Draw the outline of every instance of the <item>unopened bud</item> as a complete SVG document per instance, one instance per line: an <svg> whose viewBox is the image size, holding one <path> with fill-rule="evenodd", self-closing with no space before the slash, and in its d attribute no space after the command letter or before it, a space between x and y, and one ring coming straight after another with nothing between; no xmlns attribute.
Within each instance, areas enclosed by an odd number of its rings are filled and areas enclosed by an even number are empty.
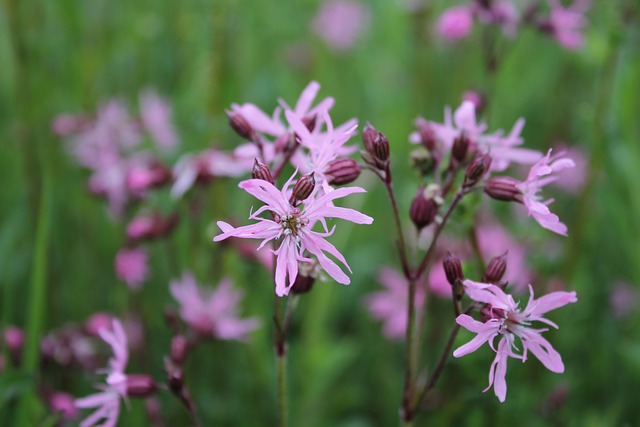
<svg viewBox="0 0 640 427"><path fill-rule="evenodd" d="M523 202L523 195L521 190L516 187L520 183L513 178L505 176L495 177L488 180L485 186L484 191L487 195L494 199L504 201L513 201L521 203Z"/></svg>
<svg viewBox="0 0 640 427"><path fill-rule="evenodd" d="M482 282L486 283L497 284L501 281L506 271L507 267L507 251L505 253L499 256L494 257L489 263L482 279Z"/></svg>
<svg viewBox="0 0 640 427"><path fill-rule="evenodd" d="M258 179L266 181L274 185L274 180L270 170L268 166L262 163L256 158L253 167L252 172L252 176L254 179Z"/></svg>
<svg viewBox="0 0 640 427"><path fill-rule="evenodd" d="M385 135L378 131L378 135L373 144L373 153L378 164L379 168L384 168L389 159L390 153L390 149L388 140Z"/></svg>
<svg viewBox="0 0 640 427"><path fill-rule="evenodd" d="M330 185L343 185L348 184L356 180L359 176L361 171L359 163L353 159L346 158L342 159L336 159L330 163L324 173Z"/></svg>
<svg viewBox="0 0 640 427"><path fill-rule="evenodd" d="M369 123L367 123L362 132L362 137L365 149L367 152L372 153L373 151L374 140L378 137L378 133L374 127Z"/></svg>
<svg viewBox="0 0 640 427"><path fill-rule="evenodd" d="M183 364L186 358L188 351L189 344L187 338L183 335L177 335L172 338L171 345L170 357L173 362L179 365Z"/></svg>
<svg viewBox="0 0 640 427"><path fill-rule="evenodd" d="M443 268L445 272L446 278L450 285L454 286L455 283L459 281L462 282L464 279L461 262L459 258L455 255L448 251L443 260Z"/></svg>
<svg viewBox="0 0 640 427"><path fill-rule="evenodd" d="M425 150L421 148L413 150L410 155L411 163L413 168L416 169L419 174L424 177L432 173L437 163L437 162L432 153Z"/></svg>
<svg viewBox="0 0 640 427"><path fill-rule="evenodd" d="M463 131L459 136L455 138L453 144L451 152L453 158L459 163L463 163L467 155L469 148L470 140Z"/></svg>
<svg viewBox="0 0 640 427"><path fill-rule="evenodd" d="M158 387L153 378L148 375L142 374L131 374L126 376L126 382L127 388L126 390L127 396L132 397L146 398L155 393Z"/></svg>
<svg viewBox="0 0 640 427"><path fill-rule="evenodd" d="M419 230L431 224L435 219L440 207L440 200L436 187L430 186L426 188L420 186L412 202L410 209L410 218Z"/></svg>
<svg viewBox="0 0 640 427"><path fill-rule="evenodd" d="M290 200L291 205L296 206L309 197L312 193L315 188L315 184L314 171L308 174L303 176L298 180L294 186Z"/></svg>
<svg viewBox="0 0 640 427"><path fill-rule="evenodd" d="M242 137L249 140L253 140L255 136L255 131L245 117L239 113L231 111L226 111L229 119L229 123L236 133Z"/></svg>
<svg viewBox="0 0 640 427"><path fill-rule="evenodd" d="M300 274L298 274L291 289L292 293L297 295L302 294L309 292L312 288L315 282L316 278L312 276L308 276Z"/></svg>
<svg viewBox="0 0 640 427"><path fill-rule="evenodd" d="M184 386L184 373L182 369L177 367L171 367L167 374L167 382L169 389L175 393L180 393Z"/></svg>
<svg viewBox="0 0 640 427"><path fill-rule="evenodd" d="M491 164L492 158L487 154L482 154L477 156L476 156L468 166L466 170L463 186L469 188L476 184L479 180L483 178L489 169Z"/></svg>

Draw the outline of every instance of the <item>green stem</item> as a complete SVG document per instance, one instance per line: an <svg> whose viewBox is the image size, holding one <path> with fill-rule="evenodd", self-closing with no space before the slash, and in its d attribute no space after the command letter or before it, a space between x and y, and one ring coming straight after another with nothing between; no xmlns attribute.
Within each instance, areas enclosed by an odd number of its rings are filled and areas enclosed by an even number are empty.
<svg viewBox="0 0 640 427"><path fill-rule="evenodd" d="M277 390L278 412L278 427L287 427L287 413L288 411L286 373L286 332L284 323L282 317L282 298L275 294L274 307L274 346L276 357Z"/></svg>

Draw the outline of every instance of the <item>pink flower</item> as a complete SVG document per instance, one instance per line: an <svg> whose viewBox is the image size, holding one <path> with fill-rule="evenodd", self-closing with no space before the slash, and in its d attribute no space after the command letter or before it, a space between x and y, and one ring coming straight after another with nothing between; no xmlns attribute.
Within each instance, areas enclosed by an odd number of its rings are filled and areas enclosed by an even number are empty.
<svg viewBox="0 0 640 427"><path fill-rule="evenodd" d="M312 26L314 32L332 49L336 51L345 51L352 48L369 22L369 11L363 3L352 0L329 0L322 3L314 19Z"/></svg>
<svg viewBox="0 0 640 427"><path fill-rule="evenodd" d="M385 267L380 270L378 275L380 283L385 287L385 290L372 293L366 297L366 304L373 318L383 321L383 333L390 340L396 340L403 339L406 331L407 313L408 281L401 274L390 268ZM425 297L425 292L423 286L418 286L416 290L415 304L416 310L421 310L424 305Z"/></svg>
<svg viewBox="0 0 640 427"><path fill-rule="evenodd" d="M586 181L588 173L588 165L589 161L584 151L575 146L573 147L561 146L559 151L563 152L568 157L574 161L576 167L563 169L556 174L558 178L555 182L555 186L575 196L583 187Z"/></svg>
<svg viewBox="0 0 640 427"><path fill-rule="evenodd" d="M475 351L487 341L497 354L491 366L489 376L489 385L484 391L493 386L495 394L501 402L505 401L507 389L505 377L508 357L514 357L526 361L529 351L549 370L556 373L564 373L564 366L561 357L546 339L540 335L549 328L535 329L529 327L535 320L557 328L554 323L543 317L549 311L577 301L576 292L554 292L534 300L533 289L530 284L530 299L525 309L520 309L512 297L497 286L465 280L464 284L466 293L472 300L488 305L483 309L484 322L477 321L467 314L460 314L455 321L468 330L477 334L472 340L454 351L454 357L460 357ZM523 350L522 354L515 353L518 349L515 343L516 338L520 339ZM493 344L495 337L501 335L497 350Z"/></svg>
<svg viewBox="0 0 640 427"><path fill-rule="evenodd" d="M259 323L255 318L239 319L237 312L237 306L242 297L242 293L233 289L231 281L227 279L222 280L215 290L208 290L198 286L193 275L189 273L184 273L182 278L171 282L170 289L171 293L180 305L180 315L182 319L201 335L213 337L224 340L246 340L248 333L258 327Z"/></svg>
<svg viewBox="0 0 640 427"><path fill-rule="evenodd" d="M488 125L483 122L478 123L476 119L475 104L466 99L452 115L450 107L445 107L445 119L443 124L427 121L426 123L432 130L437 140L441 142L445 151L451 149L456 138L463 134L482 152L488 153L492 156L491 171L501 171L507 168L511 162L531 164L537 161L542 156L538 151L517 147L523 143L520 134L526 120L522 118L517 121L508 135L503 136L504 131L500 130L487 134ZM415 132L410 135L410 142L417 144L421 141L419 132Z"/></svg>
<svg viewBox="0 0 640 427"><path fill-rule="evenodd" d="M369 224L373 222L373 218L351 209L333 206L333 200L352 194L366 192L360 187L343 187L315 199L313 194L305 199L303 209L292 206L289 201L289 189L295 174L285 183L281 191L267 181L252 179L240 182L238 186L266 204L251 214L249 218L259 222L250 225L236 228L223 221L217 223L223 232L212 239L217 242L231 237L263 239L259 249L271 240L282 238L282 242L274 253L277 257L275 273L276 293L279 296L287 295L298 273L298 261L307 261L311 260L304 255L305 251L316 256L322 268L340 284L350 284L349 278L334 261L329 258L326 253L332 255L351 271L342 254L324 238L333 234L335 226L329 232L325 218L340 218L359 224ZM320 222L324 228L324 234L312 230L315 222ZM273 218L263 218L258 215L268 210ZM288 274L288 285L284 282Z"/></svg>
<svg viewBox="0 0 640 427"><path fill-rule="evenodd" d="M520 17L513 1L509 0L504 1L498 0L493 0L489 2L481 2L489 4L488 7L480 2L475 2L474 12L477 17L479 22L485 25L497 25L501 27L505 35L509 37L515 36L519 23Z"/></svg>
<svg viewBox="0 0 640 427"><path fill-rule="evenodd" d="M145 128L151 135L155 143L162 148L166 150L174 148L179 142L172 124L171 119L172 112L170 105L153 90L146 90L140 94L140 114L142 122Z"/></svg>
<svg viewBox="0 0 640 427"><path fill-rule="evenodd" d="M581 32L588 22L584 15L589 7L589 0L575 0L572 5L566 8L557 0L550 0L551 13L549 17L548 25L554 38L564 47L572 50L579 49L584 43L584 38Z"/></svg>
<svg viewBox="0 0 640 427"><path fill-rule="evenodd" d="M78 410L74 404L74 398L70 394L58 391L51 394L48 398L48 402L50 407L51 412L56 413L60 413L61 420L72 420L78 417Z"/></svg>
<svg viewBox="0 0 640 427"><path fill-rule="evenodd" d="M133 290L139 290L143 282L147 279L149 267L148 266L148 258L146 252L140 248L134 249L121 249L116 256L115 261L115 265L116 275L128 285Z"/></svg>
<svg viewBox="0 0 640 427"><path fill-rule="evenodd" d="M552 149L549 149L546 155L533 165L528 175L527 180L516 185L516 188L522 192L523 202L528 210L529 216L533 216L536 221L543 227L561 235L567 235L567 228L565 224L561 223L558 216L550 212L548 205L552 203L554 199L550 199L543 202L538 194L539 190L548 184L557 180L558 176L552 176L552 174L567 168L571 168L576 165L570 158L562 157L563 152L551 158Z"/></svg>
<svg viewBox="0 0 640 427"><path fill-rule="evenodd" d="M98 393L82 398L75 400L75 407L80 408L98 408L96 411L80 423L80 427L89 427L93 426L108 427L113 427L116 425L120 411L120 398L126 398L127 392L127 377L124 372L128 361L127 337L119 320L114 319L111 330L105 329L100 330L100 337L111 346L113 352L113 356L109 361L109 366L107 373L106 385L98 386L102 391ZM105 421L101 424L97 423L102 420Z"/></svg>
<svg viewBox="0 0 640 427"><path fill-rule="evenodd" d="M438 34L447 40L452 41L457 41L467 37L471 30L473 23L473 15L470 8L463 6L449 8L440 16L436 25Z"/></svg>

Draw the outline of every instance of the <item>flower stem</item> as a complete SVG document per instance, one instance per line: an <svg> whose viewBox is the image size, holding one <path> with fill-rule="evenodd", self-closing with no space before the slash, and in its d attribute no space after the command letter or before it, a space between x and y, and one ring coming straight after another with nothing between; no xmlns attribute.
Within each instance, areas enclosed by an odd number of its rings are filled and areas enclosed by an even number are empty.
<svg viewBox="0 0 640 427"><path fill-rule="evenodd" d="M288 405L287 398L286 369L286 331L282 316L282 298L276 295L274 295L274 348L276 356L277 393L278 417L278 427L287 427L287 409Z"/></svg>

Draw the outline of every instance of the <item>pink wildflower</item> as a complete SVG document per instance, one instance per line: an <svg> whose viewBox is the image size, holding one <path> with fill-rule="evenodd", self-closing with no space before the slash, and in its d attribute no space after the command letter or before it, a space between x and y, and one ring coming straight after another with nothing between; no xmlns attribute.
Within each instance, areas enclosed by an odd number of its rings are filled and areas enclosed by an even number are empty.
<svg viewBox="0 0 640 427"><path fill-rule="evenodd" d="M386 290L372 293L366 297L366 304L373 318L383 321L383 333L390 340L396 340L403 339L406 331L408 283L405 277L396 271L390 268L382 268L379 272L379 280ZM424 287L418 286L416 290L415 306L417 311L424 307L425 297Z"/></svg>
<svg viewBox="0 0 640 427"><path fill-rule="evenodd" d="M343 187L315 199L313 194L305 199L303 208L292 206L289 201L289 189L295 174L285 183L281 191L267 181L252 179L240 182L238 186L266 204L248 217L259 222L250 225L236 228L223 221L217 223L223 232L213 238L216 242L231 237L263 239L260 248L273 239L283 238L281 244L274 253L277 257L275 273L276 293L279 296L287 295L298 273L298 261L307 261L311 260L303 255L305 251L316 256L322 268L340 284L349 284L350 280L337 264L329 258L325 252L336 258L351 272L350 268L341 253L324 238L333 234L335 226L329 231L326 224L326 218L340 218L359 224L369 224L373 222L373 218L351 209L333 206L333 200L352 194L366 192L360 187ZM319 221L324 227L324 233L312 231L312 226ZM268 210L274 219L258 217L260 214ZM285 281L288 274L288 287Z"/></svg>
<svg viewBox="0 0 640 427"><path fill-rule="evenodd" d="M142 122L145 128L151 135L155 143L162 148L166 150L174 148L179 142L172 124L171 119L172 112L169 104L154 91L148 90L141 93L140 98L140 114Z"/></svg>
<svg viewBox="0 0 640 427"><path fill-rule="evenodd" d="M322 3L314 19L312 26L314 31L329 47L335 51L345 51L352 48L369 22L369 11L365 5L359 1L349 0L329 0Z"/></svg>
<svg viewBox="0 0 640 427"><path fill-rule="evenodd" d="M146 252L140 248L133 249L123 249L118 252L115 259L115 268L117 276L126 283L133 290L139 290L143 282L147 279L149 267L148 266L148 258Z"/></svg>
<svg viewBox="0 0 640 427"><path fill-rule="evenodd" d="M558 0L550 0L551 13L547 24L553 36L559 44L568 49L574 50L580 48L584 43L584 36L581 32L588 22L584 15L589 7L589 0L575 0L571 6L565 8Z"/></svg>
<svg viewBox="0 0 640 427"><path fill-rule="evenodd" d="M489 134L485 133L489 127L483 122L477 122L476 118L475 105L466 99L452 115L450 107L445 108L445 120L442 124L435 122L427 121L426 123L433 131L435 136L443 145L445 150L451 149L454 139L463 134L473 143L478 150L490 154L492 158L491 171L501 171L507 168L511 162L531 164L537 161L542 156L538 151L517 147L523 143L520 133L526 121L522 117L517 121L508 135L504 136L503 130L499 130ZM410 135L410 142L416 144L420 142L420 135L417 131Z"/></svg>
<svg viewBox="0 0 640 427"><path fill-rule="evenodd" d="M124 372L128 361L127 337L119 320L114 319L111 330L105 329L100 330L100 337L111 346L113 352L113 356L109 361L109 366L107 373L106 385L97 386L103 391L74 401L77 408L98 408L95 412L80 423L80 427L89 427L93 426L112 427L116 426L120 411L120 398L126 398L127 394L127 376ZM101 420L105 421L101 424L97 424Z"/></svg>
<svg viewBox="0 0 640 427"><path fill-rule="evenodd" d="M497 286L465 280L464 283L466 294L473 300L487 305L483 311L485 322L477 321L467 314L460 314L455 321L468 330L477 334L472 340L454 351L454 357L460 357L475 351L487 341L497 354L491 366L489 376L489 385L484 391L493 386L495 394L501 402L505 401L507 389L506 380L507 358L512 357L526 361L529 350L549 370L556 373L564 373L564 366L560 355L542 335L548 328L536 329L530 328L531 322L538 321L557 328L554 323L543 317L549 311L577 301L576 292L554 292L534 300L533 289L530 284L530 299L525 309L520 309L512 297ZM516 348L515 341L516 337L520 339L523 350L522 354L515 353ZM500 334L501 338L496 349L492 341Z"/></svg>
<svg viewBox="0 0 640 427"><path fill-rule="evenodd" d="M548 184L557 180L557 176L550 175L564 169L574 167L575 163L567 157L563 157L563 153L551 157L552 148L549 150L546 155L533 165L528 175L527 180L516 185L516 188L522 192L523 203L528 209L529 216L533 216L536 221L543 227L561 235L567 235L567 228L565 224L561 223L558 216L550 212L548 205L552 203L554 199L551 199L541 202L538 194L539 190Z"/></svg>
<svg viewBox="0 0 640 427"><path fill-rule="evenodd" d="M207 290L198 286L193 275L189 273L184 273L182 278L171 282L170 289L171 293L180 305L180 315L182 319L201 335L213 337L224 340L247 340L247 334L259 326L259 321L253 318L247 319L240 319L237 314L237 306L242 297L242 293L233 289L231 281L227 279L222 280L215 290Z"/></svg>
<svg viewBox="0 0 640 427"><path fill-rule="evenodd" d="M466 38L469 34L473 25L473 15L470 8L463 6L449 8L440 16L436 25L437 31L440 36L449 41L457 41L461 39Z"/></svg>

